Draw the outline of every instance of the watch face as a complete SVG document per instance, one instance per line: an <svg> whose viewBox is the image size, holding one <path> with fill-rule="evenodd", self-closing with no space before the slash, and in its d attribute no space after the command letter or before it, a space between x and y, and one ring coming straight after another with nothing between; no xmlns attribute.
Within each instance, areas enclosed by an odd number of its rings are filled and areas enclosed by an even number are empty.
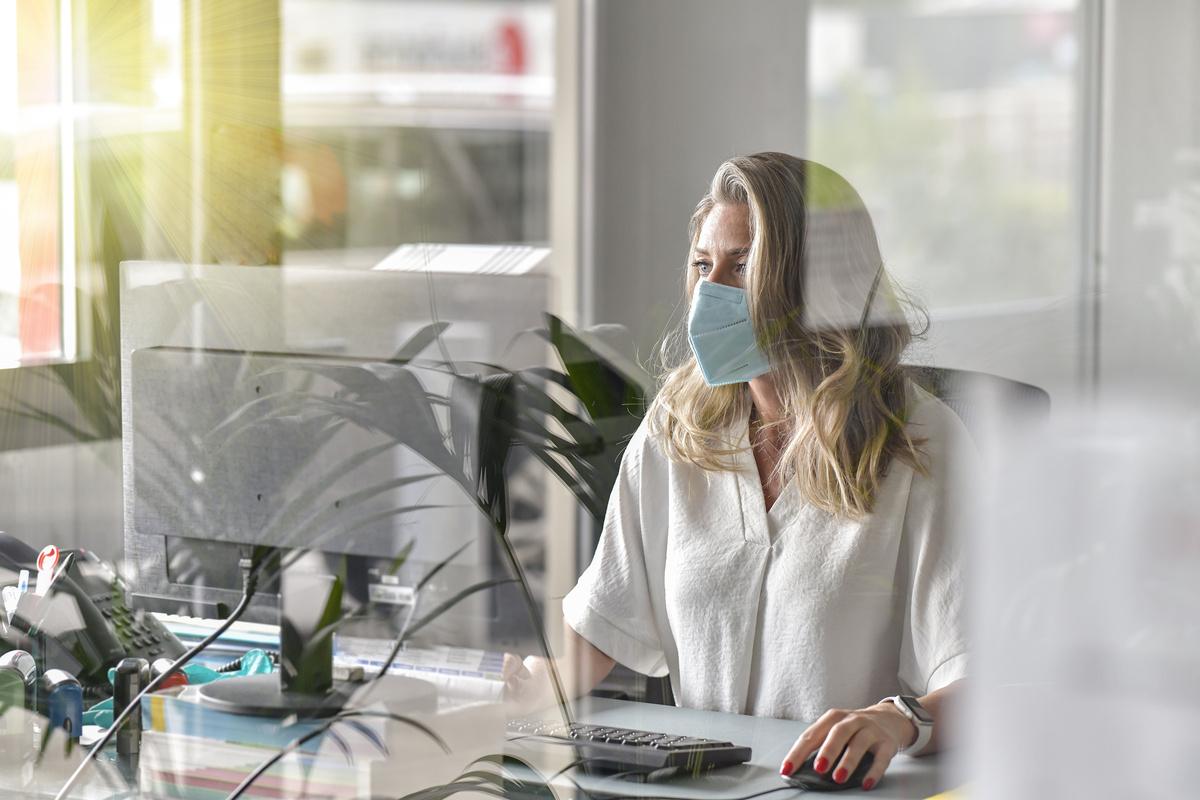
<svg viewBox="0 0 1200 800"><path fill-rule="evenodd" d="M899 698L918 720L924 723L933 724L933 719L929 714L914 697L901 695Z"/></svg>

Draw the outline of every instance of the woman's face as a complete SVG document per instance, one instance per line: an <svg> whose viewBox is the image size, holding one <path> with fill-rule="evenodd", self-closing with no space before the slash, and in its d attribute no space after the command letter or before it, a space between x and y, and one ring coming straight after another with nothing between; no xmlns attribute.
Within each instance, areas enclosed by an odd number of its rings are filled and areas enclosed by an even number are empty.
<svg viewBox="0 0 1200 800"><path fill-rule="evenodd" d="M752 243L749 208L744 205L716 205L708 215L700 230L693 256L692 266L699 279L745 289L746 266Z"/></svg>

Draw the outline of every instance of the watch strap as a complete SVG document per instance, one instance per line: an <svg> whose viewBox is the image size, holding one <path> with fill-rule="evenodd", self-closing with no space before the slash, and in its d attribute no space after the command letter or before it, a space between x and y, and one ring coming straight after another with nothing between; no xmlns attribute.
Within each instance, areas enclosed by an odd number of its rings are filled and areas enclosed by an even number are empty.
<svg viewBox="0 0 1200 800"><path fill-rule="evenodd" d="M897 753L918 752L924 748L931 738L933 730L933 723L919 719L912 711L900 695L884 698L879 704L890 702L916 727L918 732L916 740L911 744L898 750ZM908 698L913 704L920 705L915 698Z"/></svg>

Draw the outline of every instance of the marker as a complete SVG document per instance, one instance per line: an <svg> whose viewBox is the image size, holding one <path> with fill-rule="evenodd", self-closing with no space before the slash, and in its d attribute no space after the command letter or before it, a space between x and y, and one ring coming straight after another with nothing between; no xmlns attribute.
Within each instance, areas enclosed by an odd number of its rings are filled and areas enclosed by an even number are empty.
<svg viewBox="0 0 1200 800"><path fill-rule="evenodd" d="M54 569L58 562L60 553L58 548L54 545L47 545L40 553L37 558L38 573L35 588L35 595L44 596L48 593L54 573Z"/></svg>
<svg viewBox="0 0 1200 800"><path fill-rule="evenodd" d="M5 622L10 623L17 609L21 596L28 591L29 573L28 569L20 569L17 586L5 586L0 592L0 598L7 613Z"/></svg>
<svg viewBox="0 0 1200 800"><path fill-rule="evenodd" d="M129 657L121 660L115 667L113 709L114 720L121 715L149 681L149 664L145 659ZM116 735L117 754L123 756L133 755L139 753L142 717L140 708L135 708Z"/></svg>
<svg viewBox="0 0 1200 800"><path fill-rule="evenodd" d="M44 672L39 683L51 729L60 728L65 731L69 741L79 739L82 731L82 687L76 678L63 670L57 669L49 669Z"/></svg>

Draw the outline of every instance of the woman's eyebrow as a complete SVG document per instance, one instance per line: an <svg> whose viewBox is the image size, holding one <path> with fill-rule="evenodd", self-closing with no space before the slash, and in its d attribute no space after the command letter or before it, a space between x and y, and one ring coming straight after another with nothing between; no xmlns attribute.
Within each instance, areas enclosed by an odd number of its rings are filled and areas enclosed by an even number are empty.
<svg viewBox="0 0 1200 800"><path fill-rule="evenodd" d="M726 256L736 256L747 255L750 251L752 247L747 246L725 251ZM706 256L710 254L708 249L701 247L697 247L694 251L696 255L702 255Z"/></svg>

